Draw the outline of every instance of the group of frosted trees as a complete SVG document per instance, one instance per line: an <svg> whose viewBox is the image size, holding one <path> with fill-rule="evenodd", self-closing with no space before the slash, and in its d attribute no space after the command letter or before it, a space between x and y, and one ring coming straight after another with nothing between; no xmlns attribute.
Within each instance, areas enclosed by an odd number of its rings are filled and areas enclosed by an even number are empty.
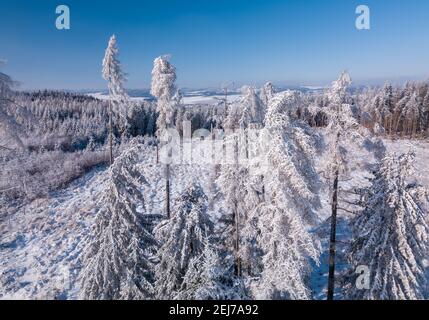
<svg viewBox="0 0 429 320"><path fill-rule="evenodd" d="M318 195L318 181L313 162L317 138L306 124L296 118L291 110L298 95L288 92L276 97L272 85L267 84L259 95L253 87L243 87L243 96L229 112L226 121L234 129L242 129L224 139L232 147L234 160L232 164L222 164L216 181L225 198L224 214L218 221L209 213L207 196L197 180L191 183L170 208L168 163L165 170L166 188L166 207L164 219L152 230L145 225L143 217L148 216L142 196L147 183L138 168L138 143L119 155L110 169L111 184L102 209L97 216L96 229L84 259L85 270L82 274L82 298L110 299L132 298L187 299L240 299L252 297L267 299L310 298L311 294L306 284L310 258L318 260L319 243L308 230L318 221L316 211L320 203ZM152 74L152 93L157 99L157 135L160 145L165 130L175 126L174 116L179 112L180 102L175 84L176 76L175 69L165 56L155 59ZM238 161L239 142L249 141L252 127L264 130L260 133L272 141L267 149L263 148L252 162L242 163ZM227 225L221 232L215 232L215 224L221 221ZM120 69L111 68L112 72L120 72Z"/></svg>
<svg viewBox="0 0 429 320"><path fill-rule="evenodd" d="M111 183L98 215L94 234L83 261L81 298L101 299L310 299L312 294L309 288L310 262L329 263L328 299L333 299L335 286L339 277L347 277L346 297L363 299L411 299L425 297L424 259L428 249L428 230L426 212L427 190L408 181L412 155L386 155L384 145L360 124L348 90L352 79L344 72L326 93L324 108L312 108L312 112L325 114L327 124L323 137L315 132L303 118L300 108L306 103L301 93L289 91L277 93L269 82L258 92L253 87L243 87L243 96L227 108L223 127L231 130L223 139L224 148L232 151L232 160L214 166L214 181L223 198L224 206L216 217L208 207L208 197L196 177L171 204L170 194L170 166L162 163L165 181L165 214L160 220L146 211L143 194L150 186L138 166L149 147L134 139L125 152L119 155L110 169ZM352 218L353 234L350 250L350 273L341 276L335 271L336 247L336 222L343 189L341 183L348 174L350 154L352 148L368 148L378 161L370 187L356 191L360 196L356 205L361 207ZM154 60L151 92L157 99L157 144L162 147L165 130L177 126L176 115L183 112L179 93L175 85L176 72L166 56ZM328 158L324 170L330 190L331 218L329 261L319 261L321 242L311 230L321 222L318 213L321 208L320 191L322 183L316 170L314 161L323 151L323 145ZM354 267L366 265L371 273L369 287L362 291L353 284L355 280ZM254 148L254 135L266 142Z"/></svg>
<svg viewBox="0 0 429 320"><path fill-rule="evenodd" d="M394 87L388 83L382 88L377 90L368 90L362 93L362 109L367 116L362 120L362 124L370 126L375 123L381 127L384 134L393 137L405 137L414 138L422 136L426 136L429 129L429 85L426 81L422 83L408 83L402 87Z"/></svg>

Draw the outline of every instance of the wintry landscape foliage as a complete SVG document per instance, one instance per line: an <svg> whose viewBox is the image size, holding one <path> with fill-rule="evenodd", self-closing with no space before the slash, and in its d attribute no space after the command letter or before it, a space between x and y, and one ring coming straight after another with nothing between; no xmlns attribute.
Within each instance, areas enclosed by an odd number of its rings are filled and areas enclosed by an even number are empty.
<svg viewBox="0 0 429 320"><path fill-rule="evenodd" d="M176 84L177 72L168 55L154 59L150 99L132 99L124 88L124 75L119 59L115 36L110 39L103 63L103 76L108 84L108 96L102 100L92 95L54 91L23 92L14 90L15 84L8 75L0 72L0 255L0 298L95 299L318 299L331 295L337 299L429 299L428 280L429 229L428 224L428 188L429 82L410 82L403 86L353 87L350 75L345 72L325 90L281 90L269 82L261 87L243 86L238 98L231 102L226 98L210 104L187 104ZM191 162L164 162L165 148L172 141L165 133L175 129L180 142L177 148L183 161L192 152ZM365 266L369 269L367 288L360 288L357 268ZM218 161L214 159L227 150L229 158ZM269 142L255 147L253 141L262 138Z"/></svg>

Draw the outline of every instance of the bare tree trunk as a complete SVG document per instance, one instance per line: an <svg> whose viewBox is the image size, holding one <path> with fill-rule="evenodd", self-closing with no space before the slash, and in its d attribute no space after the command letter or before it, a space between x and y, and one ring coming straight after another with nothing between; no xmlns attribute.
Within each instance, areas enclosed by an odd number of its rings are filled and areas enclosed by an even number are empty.
<svg viewBox="0 0 429 320"><path fill-rule="evenodd" d="M166 178L165 183L166 183L165 188L165 205L166 215L167 219L170 219L171 216L170 211L170 166L168 163L165 168L165 174Z"/></svg>
<svg viewBox="0 0 429 320"><path fill-rule="evenodd" d="M241 276L241 266L240 251L239 253L240 247L240 238L239 221L238 206L236 202L235 205L234 211L235 229L235 243L234 247L235 247L236 266L235 270L236 272L236 276Z"/></svg>
<svg viewBox="0 0 429 320"><path fill-rule="evenodd" d="M337 166L335 173L333 189L332 202L332 207L331 226L330 237L329 260L329 266L328 287L327 300L333 300L334 296L335 280L335 265L336 243L336 230L337 220L338 198L338 190L339 170Z"/></svg>
<svg viewBox="0 0 429 320"><path fill-rule="evenodd" d="M389 127L389 134L392 139L393 137L393 113L390 118Z"/></svg>
<svg viewBox="0 0 429 320"><path fill-rule="evenodd" d="M156 164L160 163L159 162L159 147L157 143L156 145Z"/></svg>
<svg viewBox="0 0 429 320"><path fill-rule="evenodd" d="M113 163L113 131L112 106L111 101L109 96L109 151L110 167ZM110 91L109 94L110 96Z"/></svg>

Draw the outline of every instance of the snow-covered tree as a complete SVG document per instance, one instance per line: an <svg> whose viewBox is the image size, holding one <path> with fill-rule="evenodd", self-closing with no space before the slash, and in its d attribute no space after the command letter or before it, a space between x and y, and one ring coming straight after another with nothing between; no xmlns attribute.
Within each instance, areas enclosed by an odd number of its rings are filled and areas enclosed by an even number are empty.
<svg viewBox="0 0 429 320"><path fill-rule="evenodd" d="M22 141L19 136L20 128L14 118L7 114L7 109L8 105L12 102L11 99L11 87L13 83L12 79L7 75L1 72L0 73L0 148L12 149L14 147L24 148L24 145ZM0 60L0 67L2 63Z"/></svg>
<svg viewBox="0 0 429 320"><path fill-rule="evenodd" d="M130 147L121 154L110 169L110 185L105 197L99 200L101 208L96 218L93 237L84 254L81 298L86 299L147 299L153 297L152 274L152 266L151 258L156 241L148 230L147 222L144 215L145 207L143 192L149 185L139 170L137 166L146 151L143 145L134 140L130 142Z"/></svg>
<svg viewBox="0 0 429 320"><path fill-rule="evenodd" d="M155 59L152 73L151 94L157 98L157 106L156 110L158 114L157 123L157 129L156 134L159 140L162 138L167 129L174 127L176 114L181 98L181 94L177 91L175 83L176 79L176 68L168 61L169 57L167 56L162 56ZM167 163L165 167L165 189L166 193L165 198L165 209L167 218L170 218L170 165Z"/></svg>
<svg viewBox="0 0 429 320"><path fill-rule="evenodd" d="M117 108L117 112L121 111L121 108L127 107L126 103L128 102L128 96L124 88L124 84L126 80L126 78L119 60L119 51L117 45L117 40L115 35L112 35L108 43L102 65L103 68L102 71L103 78L108 81L108 85L110 97L113 101L118 102L118 105L114 106ZM121 112L122 117L126 116L126 112Z"/></svg>
<svg viewBox="0 0 429 320"><path fill-rule="evenodd" d="M233 287L229 286L231 280L228 273L222 264L218 249L217 250L209 237L205 237L203 244L204 246L201 254L191 259L185 274L180 288L175 298L181 300L224 300L241 299L243 296L237 293L237 290Z"/></svg>
<svg viewBox="0 0 429 320"><path fill-rule="evenodd" d="M429 240L429 227L427 223L427 208L423 206L427 199L427 190L414 183L410 183L410 177L414 155L410 153L398 156L389 154L375 171L375 176L370 187L364 190L362 197L364 208L362 212L357 213L352 224L353 228L353 240L351 245L350 260L351 270L349 287L347 293L348 299L394 300L423 299L426 287L425 268L423 261L427 257ZM355 271L358 266L367 266L369 271L369 288L360 289L355 285L357 281Z"/></svg>
<svg viewBox="0 0 429 320"><path fill-rule="evenodd" d="M162 56L155 59L152 74L151 94L157 98L157 112L159 113L157 123L158 136L165 129L174 127L175 123L174 120L177 109L177 105L180 95L178 95L175 83L176 79L176 69L169 61L169 56Z"/></svg>
<svg viewBox="0 0 429 320"><path fill-rule="evenodd" d="M244 86L242 89L243 96L241 100L241 106L242 112L241 117L239 121L240 128L247 128L249 125L257 123L258 124L262 124L264 120L265 114L265 107L263 103L257 94L255 88L250 86Z"/></svg>
<svg viewBox="0 0 429 320"><path fill-rule="evenodd" d="M159 263L157 264L155 273L156 277L155 286L157 299L172 299L179 293L185 276L190 266L191 261L195 258L200 258L205 246L205 237L212 234L213 230L213 224L207 212L207 198L199 184L193 183L184 191L178 199L171 218L163 221L155 230L156 237L161 245L157 253Z"/></svg>
<svg viewBox="0 0 429 320"><path fill-rule="evenodd" d="M118 58L119 52L117 46L117 41L115 35L112 35L109 41L102 64L103 67L102 72L103 78L108 82L109 94L109 132L110 136L109 140L110 152L110 162L113 163L113 113L118 117L122 133L129 128L128 110L129 104L129 98L123 86L126 79L121 67L121 64Z"/></svg>
<svg viewBox="0 0 429 320"><path fill-rule="evenodd" d="M410 99L407 101L403 115L404 115L405 127L403 130L403 134L407 134L411 137L409 138L414 138L415 135L417 130L418 124L418 117L420 113L421 103L420 98L417 93L418 92L413 92L411 95Z"/></svg>
<svg viewBox="0 0 429 320"><path fill-rule="evenodd" d="M328 123L325 133L327 156L325 171L325 175L328 179L330 183L332 213L331 218L330 245L328 287L328 299L333 299L334 292L335 276L336 227L340 185L340 176L348 173L349 169L349 154L351 148L358 148L370 147L376 156L380 158L384 152L384 145L379 141L372 141L367 129L360 125L356 117L356 114L353 108L352 101L348 93L348 89L352 82L350 76L347 72L343 72L337 80L333 82L332 86L326 95L328 102L325 112L326 112Z"/></svg>
<svg viewBox="0 0 429 320"><path fill-rule="evenodd" d="M222 164L219 176L215 181L224 197L225 206L227 211L223 213L222 221L224 225L224 229L222 230L224 249L235 257L234 268L236 276L241 276L241 270L240 245L241 240L240 231L245 220L246 210L245 196L246 194L246 180L248 176L247 168L241 163L239 163L238 154L240 133L231 133L225 139L226 149L233 153L234 159L231 159L231 163Z"/></svg>
<svg viewBox="0 0 429 320"><path fill-rule="evenodd" d="M274 95L276 92L276 90L274 86L271 82L267 82L260 90L260 98L265 105L266 106L268 106L270 100Z"/></svg>
<svg viewBox="0 0 429 320"><path fill-rule="evenodd" d="M226 118L224 124L225 127L229 129L235 129L239 128L243 129L247 128L252 124L262 124L264 119L266 106L264 104L261 99L257 94L255 88L250 86L243 86L241 89L242 96L238 99L234 101L228 109Z"/></svg>
<svg viewBox="0 0 429 320"><path fill-rule="evenodd" d="M251 255L249 244L256 235L249 235L250 229L248 228L250 215L248 215L250 202L245 201L250 187L249 181L254 179L249 176L249 155L252 136L254 129L261 128L262 126L265 114L265 106L257 94L254 88L249 86L244 86L241 90L244 95L233 104L226 120L226 125L228 129L238 129L234 132L228 133L224 139L225 148L228 154L228 161L221 166L220 174L217 181L220 190L224 196L227 212L224 212L223 219L225 226L223 233L225 240L225 249L233 254L235 260L234 267L237 276L242 276L242 260L246 258L246 272L249 273L251 260L249 259ZM241 234L243 227L246 234ZM240 246L244 239L245 246Z"/></svg>
<svg viewBox="0 0 429 320"><path fill-rule="evenodd" d="M264 253L263 260L263 270L260 278L253 291L255 297L263 299L310 299L310 293L305 280L309 270L309 258L318 261L319 251L319 242L309 233L309 228L318 221L316 210L321 204L318 196L319 184L313 161L316 150L316 137L308 126L300 121L291 119L285 106L289 106L289 100L293 98L293 93L285 92L275 96L270 102L265 121L265 133L269 139L264 159L264 170L265 200L256 208L260 231L258 242Z"/></svg>

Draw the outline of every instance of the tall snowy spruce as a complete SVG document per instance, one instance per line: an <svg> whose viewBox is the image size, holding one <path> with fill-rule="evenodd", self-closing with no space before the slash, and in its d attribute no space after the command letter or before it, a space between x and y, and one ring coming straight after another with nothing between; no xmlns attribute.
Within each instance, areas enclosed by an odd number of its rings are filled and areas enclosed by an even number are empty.
<svg viewBox="0 0 429 320"><path fill-rule="evenodd" d="M211 235L213 231L213 225L207 212L207 198L202 189L199 185L194 183L189 186L180 196L177 200L173 213L170 219L166 219L157 226L155 232L157 240L162 244L157 253L159 261L155 270L156 279L155 283L156 297L160 299L173 299L180 294L181 290L188 290L188 296L190 288L184 282L184 278L187 273L193 259L200 259L206 245L206 237ZM192 268L196 268L195 260L192 264Z"/></svg>
<svg viewBox="0 0 429 320"><path fill-rule="evenodd" d="M263 270L259 280L253 290L254 297L262 299L309 299L311 295L306 283L306 278L309 273L309 258L318 261L320 244L309 231L310 226L314 225L318 220L316 210L321 204L318 196L319 184L313 161L315 155L317 138L306 124L289 116L290 112L289 108L296 104L297 94L289 91L277 95L271 100L265 120L265 133L267 137L267 148L264 160L264 172L265 200L256 208L259 222L260 234L258 238L258 243L263 252Z"/></svg>
<svg viewBox="0 0 429 320"><path fill-rule="evenodd" d="M105 197L100 200L101 209L96 218L93 238L88 246L84 255L81 298L86 299L134 299L136 300L153 298L152 274L153 266L150 260L156 241L148 230L147 222L144 217L145 205L143 194L145 188L150 188L147 182L136 166L141 161L141 157L147 151L138 141L132 140L130 147L121 154L110 169L110 185Z"/></svg>
<svg viewBox="0 0 429 320"><path fill-rule="evenodd" d="M245 85L242 89L243 96L231 109L226 120L226 127L230 130L223 139L227 155L227 160L222 166L216 182L225 200L226 211L220 221L224 224L223 235L223 241L226 252L233 256L235 273L236 277L248 276L256 270L252 267L258 264L258 260L253 254L256 235L256 230L249 225L255 225L249 213L254 203L248 199L253 190L250 181L256 181L250 175L250 167L249 154L254 132L261 128L265 115L265 107L253 88Z"/></svg>
<svg viewBox="0 0 429 320"><path fill-rule="evenodd" d="M232 133L227 136L224 141L226 148L233 152L233 158L229 164L222 164L219 176L216 181L216 183L223 195L225 203L226 211L220 220L223 225L222 232L222 242L226 253L233 258L233 265L235 276L241 277L242 273L242 264L240 254L240 248L241 238L240 231L244 221L246 207L244 200L246 191L245 186L247 175L247 170L243 165L239 163L238 156L239 133Z"/></svg>
<svg viewBox="0 0 429 320"><path fill-rule="evenodd" d="M351 272L349 276L351 280L345 296L350 299L381 300L393 300L424 299L427 282L423 260L427 258L429 234L427 207L427 190L414 183L409 183L414 155L410 153L398 156L390 154L383 160L375 172L375 176L370 187L364 190L362 197L364 207L363 211L358 213L352 222L353 238L351 245L350 260ZM369 269L368 281L369 287L358 288L359 279L355 271L358 266L365 266Z"/></svg>
<svg viewBox="0 0 429 320"><path fill-rule="evenodd" d="M128 118L128 112L129 98L123 86L125 81L125 75L122 70L118 55L117 41L115 35L112 35L109 41L108 46L106 49L102 65L103 66L102 73L104 79L108 82L109 96L109 141L110 163L113 164L113 116L115 115L118 119L120 127L121 133L124 133L127 128L129 123Z"/></svg>
<svg viewBox="0 0 429 320"><path fill-rule="evenodd" d="M167 130L174 127L178 104L180 101L180 93L178 93L175 83L177 77L175 68L168 60L169 56L162 56L155 59L152 72L151 93L157 100L157 105L156 110L158 114L156 135L159 140L166 138ZM169 159L166 159L165 172L165 210L167 218L170 218L171 213L170 206L170 168Z"/></svg>

